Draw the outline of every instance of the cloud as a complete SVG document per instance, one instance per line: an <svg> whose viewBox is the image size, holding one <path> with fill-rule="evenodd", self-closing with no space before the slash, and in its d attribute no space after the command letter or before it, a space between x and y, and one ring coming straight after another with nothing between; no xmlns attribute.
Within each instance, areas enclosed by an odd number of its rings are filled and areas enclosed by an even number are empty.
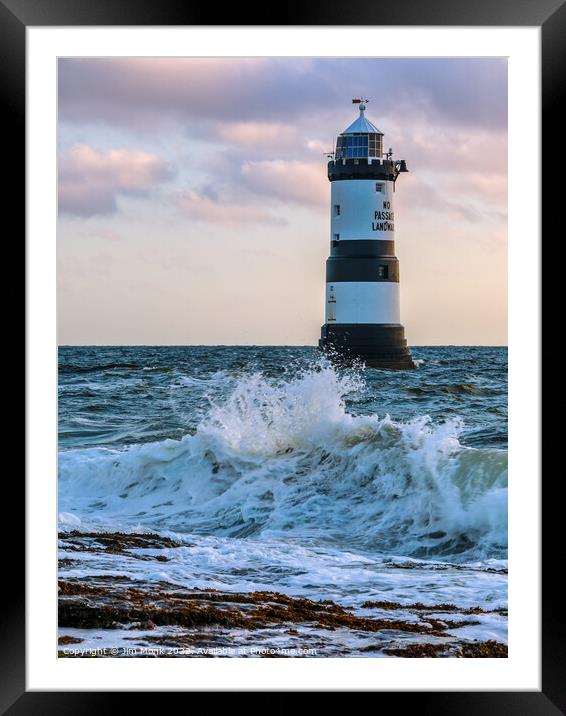
<svg viewBox="0 0 566 716"><path fill-rule="evenodd" d="M221 124L218 130L218 137L222 141L246 147L252 147L261 146L279 152L283 149L297 145L299 141L297 128L281 123L237 122Z"/></svg>
<svg viewBox="0 0 566 716"><path fill-rule="evenodd" d="M401 176L395 197L405 296L404 320L413 326L412 341L484 342L504 325L507 92L507 61L493 58L69 58L58 60L59 141L65 149L60 162L60 211L77 216L107 215L90 221L60 221L61 335L69 342L145 343L313 342L320 324L328 228L329 185L325 157L337 135L355 119L358 110L349 101L361 93L370 98L367 117L385 132L385 147L393 147L396 158L407 159L409 174ZM234 275L237 292L238 321L226 307L226 276ZM281 303L290 276L295 277L292 307ZM274 316L292 316L288 326L270 332ZM452 320L464 327L458 335L437 332ZM439 324L436 303L453 308ZM431 284L430 275L446 275L450 281ZM101 255L93 270L91 256Z"/></svg>
<svg viewBox="0 0 566 716"><path fill-rule="evenodd" d="M286 220L273 214L268 210L252 205L219 201L215 192L211 191L208 186L201 190L190 189L180 193L177 198L177 205L188 217L196 221L230 225L245 224L254 224L287 225Z"/></svg>
<svg viewBox="0 0 566 716"><path fill-rule="evenodd" d="M472 223L490 224L494 222L506 222L507 214L505 183L501 184L500 180L489 181L480 175L470 174L455 180L453 176L440 173L435 175L429 174L426 179L410 174L402 176L397 197L397 206L404 216L418 213L432 217L442 217L443 221L450 219Z"/></svg>
<svg viewBox="0 0 566 716"><path fill-rule="evenodd" d="M482 129L463 129L457 126L438 127L413 120L402 125L394 125L386 140L387 146L392 145L397 156L402 156L408 160L409 169L420 173L439 172L457 174L472 172L488 175L503 175L507 173L507 139L499 133Z"/></svg>
<svg viewBox="0 0 566 716"><path fill-rule="evenodd" d="M184 212L203 221L227 223L227 216L219 207L231 205L231 222L257 221L270 224L275 218L263 204L268 199L311 206L325 206L328 196L324 154L330 150L337 134L350 123L356 111L350 104L351 97L362 93L371 98L367 114L386 134L386 147L392 146L396 157L406 158L410 171L433 182L441 173L469 185L471 194L478 194L476 177L482 173L496 195L506 191L507 61L493 58L142 58L68 58L59 60L59 110L65 131L104 133L109 130L127 138L141 129L158 142L163 137L175 138L176 145L171 154L187 174L188 183L201 182L209 186L208 202L205 188L190 191L184 201ZM118 192L96 182L91 184L85 209L85 191L80 184L66 185L63 206L70 206L79 212L109 213L115 211ZM460 198L452 197L467 219L477 214L474 197L467 199L465 187ZM225 203L218 201L219 186Z"/></svg>
<svg viewBox="0 0 566 716"><path fill-rule="evenodd" d="M118 195L147 196L153 187L172 178L173 172L168 164L155 155L147 152L118 149L99 151L86 144L75 144L59 159L59 212L85 217L101 214L109 214L117 212L117 199Z"/></svg>
<svg viewBox="0 0 566 716"><path fill-rule="evenodd" d="M328 183L323 166L319 164L296 161L274 160L246 161L242 164L241 171L242 177L247 187L258 194L264 194L285 202L289 201L312 206L326 206L328 202Z"/></svg>
<svg viewBox="0 0 566 716"><path fill-rule="evenodd" d="M58 66L59 108L61 119L70 121L122 123L152 126L154 122L175 118L222 121L272 121L274 109L284 107L301 62L295 61L291 70L285 63L266 59L244 58L237 59L195 58L62 58ZM280 100L274 87L268 87L271 78L282 93Z"/></svg>
<svg viewBox="0 0 566 716"><path fill-rule="evenodd" d="M351 98L362 93L371 98L370 108L376 120L405 121L406 116L418 114L431 124L505 129L507 121L507 65L504 59L490 58L95 58L61 58L58 65L59 115L63 121L82 123L98 122L155 129L155 124L173 120L185 122L191 120L203 131L214 131L214 122L256 122L300 124L321 129L323 139L336 129L336 117L349 117L348 106Z"/></svg>

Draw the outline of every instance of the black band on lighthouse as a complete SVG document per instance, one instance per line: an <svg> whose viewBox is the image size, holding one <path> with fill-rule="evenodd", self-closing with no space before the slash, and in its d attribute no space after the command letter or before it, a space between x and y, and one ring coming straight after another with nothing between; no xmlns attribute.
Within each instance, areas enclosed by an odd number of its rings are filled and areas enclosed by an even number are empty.
<svg viewBox="0 0 566 716"><path fill-rule="evenodd" d="M343 258L329 257L326 263L326 283L349 282L399 282L399 263L397 259L388 257L374 258Z"/></svg>
<svg viewBox="0 0 566 716"><path fill-rule="evenodd" d="M385 369L410 369L415 367L404 334L404 329L402 325L388 324L325 324L322 328L319 344L322 349L332 346L344 357L361 358L369 366Z"/></svg>
<svg viewBox="0 0 566 716"><path fill-rule="evenodd" d="M395 257L395 250L394 241L390 240L361 240L349 239L347 240L333 240L331 243L331 253L332 257L379 257L384 256L391 257Z"/></svg>
<svg viewBox="0 0 566 716"><path fill-rule="evenodd" d="M328 164L328 177L330 181L360 179L378 179L390 181L395 181L397 174L395 163L389 160L380 160L374 159L371 163L366 159L345 159L341 160L331 160Z"/></svg>

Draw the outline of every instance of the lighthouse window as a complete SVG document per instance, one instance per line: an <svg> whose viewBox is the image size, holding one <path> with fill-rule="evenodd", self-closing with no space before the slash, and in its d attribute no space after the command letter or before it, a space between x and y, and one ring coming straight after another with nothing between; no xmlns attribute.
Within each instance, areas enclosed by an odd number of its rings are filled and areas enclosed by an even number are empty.
<svg viewBox="0 0 566 716"><path fill-rule="evenodd" d="M382 135L374 133L369 135L369 156L374 157L381 157L382 153Z"/></svg>
<svg viewBox="0 0 566 716"><path fill-rule="evenodd" d="M343 158L364 158L368 156L368 135L348 135L338 137L336 149L336 156L338 159Z"/></svg>
<svg viewBox="0 0 566 716"><path fill-rule="evenodd" d="M335 204L334 207L334 214L335 216L339 216L341 212L341 209L339 204Z"/></svg>
<svg viewBox="0 0 566 716"><path fill-rule="evenodd" d="M378 158L382 156L382 135L377 133L369 134L354 134L342 135L337 138L336 149L336 159L355 158L368 158L366 157Z"/></svg>

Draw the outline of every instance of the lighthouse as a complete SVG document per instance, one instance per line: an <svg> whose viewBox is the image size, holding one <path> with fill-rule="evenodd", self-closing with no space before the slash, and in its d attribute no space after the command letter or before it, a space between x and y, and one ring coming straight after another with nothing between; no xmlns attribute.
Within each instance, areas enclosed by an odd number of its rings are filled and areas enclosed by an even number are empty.
<svg viewBox="0 0 566 716"><path fill-rule="evenodd" d="M338 136L335 150L328 163L328 176L331 186L330 254L326 264L326 312L319 345L323 350L331 350L333 354L362 360L367 366L383 369L410 369L415 368L400 321L399 262L395 255L394 231L395 227L394 194L398 176L407 170L405 160L393 160L391 148L384 154L382 132L365 117L367 100L356 99L352 102L358 105L359 117Z"/></svg>

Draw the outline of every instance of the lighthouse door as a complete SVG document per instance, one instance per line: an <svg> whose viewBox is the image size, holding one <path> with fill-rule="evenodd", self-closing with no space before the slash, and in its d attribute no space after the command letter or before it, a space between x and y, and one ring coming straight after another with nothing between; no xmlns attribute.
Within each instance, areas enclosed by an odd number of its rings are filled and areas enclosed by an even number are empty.
<svg viewBox="0 0 566 716"><path fill-rule="evenodd" d="M335 309L336 300L334 292L334 287L330 286L328 302L328 315L327 322L336 322Z"/></svg>

